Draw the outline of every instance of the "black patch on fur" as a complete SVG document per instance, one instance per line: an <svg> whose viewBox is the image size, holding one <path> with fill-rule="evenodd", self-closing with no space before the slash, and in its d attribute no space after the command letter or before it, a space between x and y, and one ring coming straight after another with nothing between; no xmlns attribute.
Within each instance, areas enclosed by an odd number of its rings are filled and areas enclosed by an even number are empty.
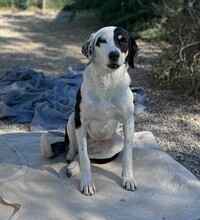
<svg viewBox="0 0 200 220"><path fill-rule="evenodd" d="M53 158L54 158L61 154L62 153L66 152L65 142L57 142L52 144L51 145L51 149L53 153L52 159Z"/></svg>
<svg viewBox="0 0 200 220"><path fill-rule="evenodd" d="M103 159L91 159L89 160L93 163L100 164L104 164L110 162L118 157L119 153L118 153L113 156L114 157Z"/></svg>
<svg viewBox="0 0 200 220"><path fill-rule="evenodd" d="M105 39L103 37L99 37L96 42L96 46L99 47L100 47L100 44L105 43L107 43Z"/></svg>
<svg viewBox="0 0 200 220"><path fill-rule="evenodd" d="M67 131L67 127L66 125L65 132L65 136L64 143L66 148L66 152L68 152L69 148L68 149L69 142L70 144L69 137Z"/></svg>
<svg viewBox="0 0 200 220"><path fill-rule="evenodd" d="M89 55L91 56L92 55L92 51L90 47L89 49Z"/></svg>
<svg viewBox="0 0 200 220"><path fill-rule="evenodd" d="M130 35L130 41L129 50L128 59L128 63L131 68L134 68L134 59L136 55L139 50L137 45L133 37Z"/></svg>
<svg viewBox="0 0 200 220"><path fill-rule="evenodd" d="M67 132L67 127L66 125L65 134L65 138L64 142L60 142L52 143L51 145L51 149L53 153L52 159L53 158L54 158L61 154L65 152L67 153L69 149L68 148L69 142L69 138Z"/></svg>
<svg viewBox="0 0 200 220"><path fill-rule="evenodd" d="M79 89L76 96L75 112L75 118L74 116L75 124L75 128L77 129L81 126L80 111L80 105L82 98L81 94L81 90L79 87Z"/></svg>
<svg viewBox="0 0 200 220"><path fill-rule="evenodd" d="M90 43L88 40L82 47L82 51L81 49L83 55L88 58L89 58L89 53L88 55Z"/></svg>
<svg viewBox="0 0 200 220"><path fill-rule="evenodd" d="M89 58L91 54L93 49L93 45L91 45L92 38L94 34L91 34L89 38L84 44L82 47L82 51L83 55L87 57L89 60Z"/></svg>
<svg viewBox="0 0 200 220"><path fill-rule="evenodd" d="M125 52L123 53L127 52L128 48L129 49L130 38L128 32L127 32L121 28L119 28L119 27L115 29L114 32L114 41L117 47L120 48L121 52Z"/></svg>
<svg viewBox="0 0 200 220"><path fill-rule="evenodd" d="M138 50L138 49L137 45L133 37L125 30L121 28L117 27L114 31L114 41L117 47L124 53L126 53L128 49L128 55L126 59L126 60L131 68L134 68L134 58Z"/></svg>

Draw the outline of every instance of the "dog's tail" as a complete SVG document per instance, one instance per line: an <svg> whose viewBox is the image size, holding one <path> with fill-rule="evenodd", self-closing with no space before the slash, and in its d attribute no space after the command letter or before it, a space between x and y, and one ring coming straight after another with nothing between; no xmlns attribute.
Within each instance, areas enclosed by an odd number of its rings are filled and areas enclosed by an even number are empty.
<svg viewBox="0 0 200 220"><path fill-rule="evenodd" d="M61 154L61 153L68 152L69 138L66 132L65 137L65 141L61 142L57 142L50 144L49 141L48 137L48 133L44 133L41 135L40 144L41 150L43 155L47 158L49 159L54 158Z"/></svg>

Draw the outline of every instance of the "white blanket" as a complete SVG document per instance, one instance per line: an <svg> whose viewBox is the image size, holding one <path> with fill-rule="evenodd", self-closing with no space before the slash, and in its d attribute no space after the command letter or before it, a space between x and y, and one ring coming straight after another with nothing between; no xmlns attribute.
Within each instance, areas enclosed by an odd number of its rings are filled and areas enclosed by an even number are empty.
<svg viewBox="0 0 200 220"><path fill-rule="evenodd" d="M66 169L65 159L64 155L60 155L58 158L50 160L43 158L39 147L40 133L5 133L0 135L0 220L12 219L29 220L71 220L75 219L96 220L110 219L109 220L158 219L189 220L196 219L200 219L200 181L185 168L175 161L167 153L163 152L155 140L154 136L149 132L140 132L135 134L135 139L133 151L133 169L138 188L135 192L129 192L124 190L121 186L121 154L116 160L109 163L101 165L93 164L92 169L93 176L97 191L95 195L91 197L86 197L79 192L79 175L73 178L67 178L65 173ZM58 139L64 139L58 136Z"/></svg>

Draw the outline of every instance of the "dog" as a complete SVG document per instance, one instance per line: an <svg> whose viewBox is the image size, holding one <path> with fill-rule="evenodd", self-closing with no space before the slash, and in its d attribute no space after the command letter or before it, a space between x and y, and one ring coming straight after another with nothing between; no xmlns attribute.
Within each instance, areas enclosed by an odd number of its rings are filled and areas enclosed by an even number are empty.
<svg viewBox="0 0 200 220"><path fill-rule="evenodd" d="M138 47L133 37L124 29L117 27L112 26L105 27L92 34L82 47L82 54L88 59L88 63L83 75L83 81L80 88L77 93L74 112L70 115L66 129L65 143L68 150L66 157L68 164L67 171L72 177L77 171L77 161L76 156L78 151L81 177L80 182L80 191L85 195L90 196L94 194L96 190L92 177L91 170L90 159L88 155L88 147L96 146L100 147L105 144L114 145L120 143L123 147L122 170L122 187L130 192L136 190L136 183L134 179L132 167L132 156L134 125L134 96L129 86L131 81L127 71L128 67L134 68L134 58L138 51ZM53 154L51 150L47 149L48 143L43 143L47 141L44 137L41 144L43 153L50 158ZM119 132L119 125L123 123L123 130L124 138ZM53 153L56 154L56 148Z"/></svg>

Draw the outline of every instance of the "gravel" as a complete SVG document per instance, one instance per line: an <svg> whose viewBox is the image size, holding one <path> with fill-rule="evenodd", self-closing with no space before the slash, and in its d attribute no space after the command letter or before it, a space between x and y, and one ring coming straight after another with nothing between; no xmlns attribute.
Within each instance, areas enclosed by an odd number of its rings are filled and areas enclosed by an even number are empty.
<svg viewBox="0 0 200 220"><path fill-rule="evenodd" d="M23 12L15 13L6 11L1 13L0 18L0 55L1 59L0 66L0 76L4 75L9 69L24 66L28 66L36 70L42 71L47 75L56 75L65 71L69 66L78 67L84 66L86 62L80 48L89 35L97 30L101 27L100 23L96 22L95 16L91 12L83 13L79 13L73 21L70 21L70 13L49 12L45 15L33 12ZM136 131L148 130L152 132L163 149L200 179L200 103L194 99L182 96L175 95L173 92L159 89L158 85L153 81L152 72L158 59L157 59L161 51L158 43L149 43L140 41L136 41L141 49L136 60L136 68L133 70L129 70L133 85L145 88L148 94L146 109L143 113L136 118L136 123L135 127ZM29 124L12 124L6 119L0 120L0 129L20 131L25 131L29 130Z"/></svg>

